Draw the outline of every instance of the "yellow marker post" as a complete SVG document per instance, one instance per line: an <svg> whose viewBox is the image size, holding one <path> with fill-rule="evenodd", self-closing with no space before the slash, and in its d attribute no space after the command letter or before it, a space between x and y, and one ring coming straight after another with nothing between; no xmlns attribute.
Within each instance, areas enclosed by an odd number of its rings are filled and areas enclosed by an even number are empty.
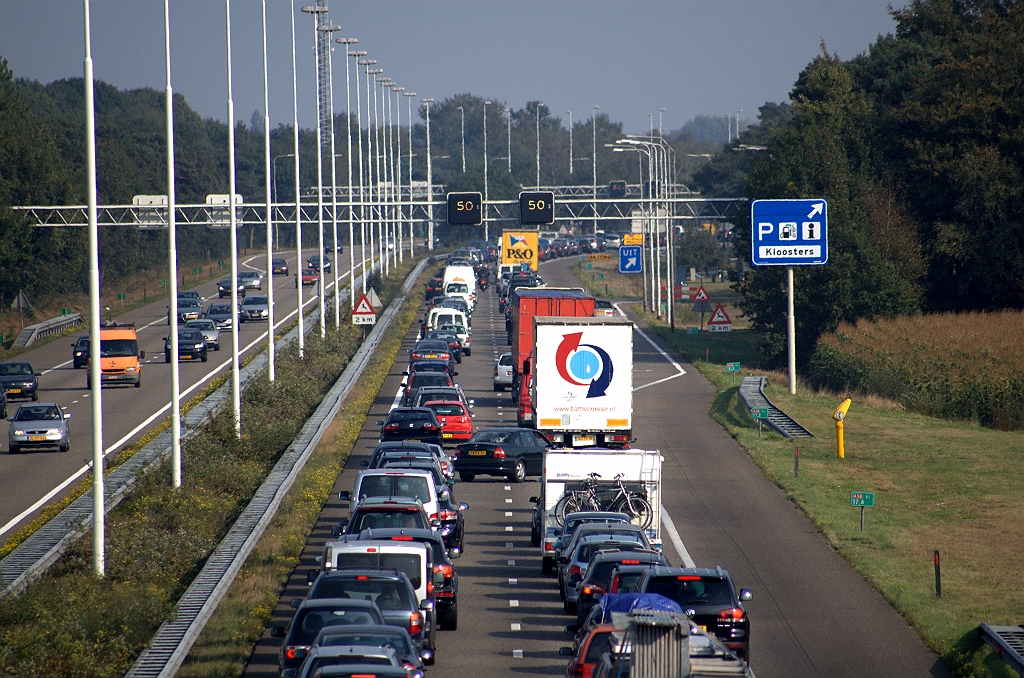
<svg viewBox="0 0 1024 678"><path fill-rule="evenodd" d="M833 417L836 423L837 437L837 456L841 459L845 458L844 441L844 420L851 404L852 400L848 398L840 405L834 413Z"/></svg>

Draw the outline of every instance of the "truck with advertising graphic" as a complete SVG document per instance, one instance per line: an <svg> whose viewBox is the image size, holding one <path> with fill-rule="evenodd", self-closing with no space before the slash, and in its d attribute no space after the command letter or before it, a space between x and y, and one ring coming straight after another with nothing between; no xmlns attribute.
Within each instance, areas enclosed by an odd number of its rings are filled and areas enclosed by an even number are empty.
<svg viewBox="0 0 1024 678"><path fill-rule="evenodd" d="M567 317L533 316L533 350L528 369L530 378L522 380L529 388L527 401L532 409L531 425L555 443L567 447L626 447L632 439L632 401L633 323L627 319L610 317Z"/></svg>
<svg viewBox="0 0 1024 678"><path fill-rule="evenodd" d="M502 233L501 244L501 265L512 265L518 268L524 263L536 272L539 266L538 231L507 231Z"/></svg>
<svg viewBox="0 0 1024 678"><path fill-rule="evenodd" d="M513 387L512 392L518 396L524 361L528 359L533 351L534 341L534 331L533 318L538 316L579 317L593 317L595 312L595 298L580 288L544 288L518 288L509 300L508 341L512 348L513 368Z"/></svg>

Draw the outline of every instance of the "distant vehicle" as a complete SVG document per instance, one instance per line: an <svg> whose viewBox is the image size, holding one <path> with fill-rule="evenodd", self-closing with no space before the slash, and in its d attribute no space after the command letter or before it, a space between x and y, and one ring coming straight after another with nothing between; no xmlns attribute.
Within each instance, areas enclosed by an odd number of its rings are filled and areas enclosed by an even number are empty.
<svg viewBox="0 0 1024 678"><path fill-rule="evenodd" d="M319 274L316 270L309 268L303 268L301 271L301 276L296 276L296 287L298 287L300 279L303 287L317 285L319 281Z"/></svg>
<svg viewBox="0 0 1024 678"><path fill-rule="evenodd" d="M461 401L432 401L425 404L434 411L441 424L443 439L450 443L457 443L469 440L473 435L472 415Z"/></svg>
<svg viewBox="0 0 1024 678"><path fill-rule="evenodd" d="M77 339L75 343L71 345L73 350L72 355L73 365L73 369L78 369L87 365L89 358L89 353L90 339L88 335L83 335Z"/></svg>
<svg viewBox="0 0 1024 678"><path fill-rule="evenodd" d="M214 321L220 330L230 330L232 323L232 314L231 305L227 303L211 303L204 315L205 318Z"/></svg>
<svg viewBox="0 0 1024 678"><path fill-rule="evenodd" d="M272 275L276 276L280 275L289 276L289 268L286 260L282 258L274 258L272 261Z"/></svg>
<svg viewBox="0 0 1024 678"><path fill-rule="evenodd" d="M512 373L512 353L504 353L495 360L493 379L493 390L496 392L502 392L507 388L511 388L513 380Z"/></svg>
<svg viewBox="0 0 1024 678"><path fill-rule="evenodd" d="M594 316L597 317L601 316L612 317L615 315L615 310L610 301L600 299L595 299L595 307Z"/></svg>
<svg viewBox="0 0 1024 678"><path fill-rule="evenodd" d="M470 482L478 475L491 475L506 476L510 482L522 482L529 475L537 475L542 474L544 455L551 445L544 436L532 430L509 427L481 429L469 441L459 445L458 454L454 461L455 469L463 481Z"/></svg>
<svg viewBox="0 0 1024 678"><path fill-rule="evenodd" d="M199 300L188 297L179 297L177 301L177 314L178 322L175 324L183 324L191 320L198 319L202 313L202 304ZM167 325L171 325L171 313L169 305L167 308Z"/></svg>
<svg viewBox="0 0 1024 678"><path fill-rule="evenodd" d="M263 275L257 271L241 271L238 275L238 279L244 286L246 290L251 289L261 291L263 282Z"/></svg>
<svg viewBox="0 0 1024 678"><path fill-rule="evenodd" d="M201 303L205 301L205 297L202 297L198 291L194 290L189 290L185 291L179 291L177 295L179 299L184 298L194 299Z"/></svg>
<svg viewBox="0 0 1024 678"><path fill-rule="evenodd" d="M301 601L291 621L284 627L273 627L272 635L284 638L279 655L279 670L296 669L302 664L321 630L330 627L338 627L340 631L345 625L354 624L364 625L369 624L384 626L386 622L378 606L370 601L345 597Z"/></svg>
<svg viewBox="0 0 1024 678"><path fill-rule="evenodd" d="M204 318L186 322L185 329L191 329L201 332L208 348L211 347L216 351L220 351L220 331L216 322L211 319Z"/></svg>
<svg viewBox="0 0 1024 678"><path fill-rule="evenodd" d="M119 325L111 324L100 329L101 385L130 384L136 388L141 388L141 360L145 360L145 351L140 351L134 324ZM91 388L91 373L87 377L86 389Z"/></svg>
<svg viewBox="0 0 1024 678"><path fill-rule="evenodd" d="M415 440L442 445L443 439L440 424L432 409L427 408L399 407L391 411L386 420L378 423L381 427L380 441L400 440Z"/></svg>
<svg viewBox="0 0 1024 678"><path fill-rule="evenodd" d="M179 361L188 360L199 360L205 363L208 359L207 347L202 332L198 330L188 329L178 329L178 345ZM164 351L165 363L171 363L171 346L170 337L164 337Z"/></svg>
<svg viewBox="0 0 1024 678"><path fill-rule="evenodd" d="M269 300L267 295L253 295L243 300L240 306L239 313L240 322L269 320Z"/></svg>
<svg viewBox="0 0 1024 678"><path fill-rule="evenodd" d="M218 282L218 298L231 297L233 289L235 296L245 297L246 287L243 281L239 279L233 285L230 276L226 276Z"/></svg>
<svg viewBox="0 0 1024 678"><path fill-rule="evenodd" d="M313 255L308 260L307 264L308 268L320 271L321 269L320 259L319 255ZM323 266L323 273L330 273L331 269L331 260L325 256Z"/></svg>
<svg viewBox="0 0 1024 678"><path fill-rule="evenodd" d="M57 447L61 452L67 452L70 448L70 438L68 424L71 414L65 413L57 403L38 403L30 405L22 405L11 419L11 425L9 431L9 453L16 454L27 448Z"/></svg>

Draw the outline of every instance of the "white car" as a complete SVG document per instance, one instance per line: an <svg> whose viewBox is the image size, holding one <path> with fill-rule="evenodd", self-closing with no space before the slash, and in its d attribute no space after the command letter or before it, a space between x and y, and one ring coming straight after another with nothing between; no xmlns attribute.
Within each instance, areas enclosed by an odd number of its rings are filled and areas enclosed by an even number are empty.
<svg viewBox="0 0 1024 678"><path fill-rule="evenodd" d="M464 325L453 323L451 324L443 324L438 329L454 332L457 336L462 347L462 354L466 356L471 356L471 331L467 329Z"/></svg>
<svg viewBox="0 0 1024 678"><path fill-rule="evenodd" d="M493 390L496 392L502 392L507 388L511 388L513 383L512 368L512 353L503 353L495 362L493 378Z"/></svg>

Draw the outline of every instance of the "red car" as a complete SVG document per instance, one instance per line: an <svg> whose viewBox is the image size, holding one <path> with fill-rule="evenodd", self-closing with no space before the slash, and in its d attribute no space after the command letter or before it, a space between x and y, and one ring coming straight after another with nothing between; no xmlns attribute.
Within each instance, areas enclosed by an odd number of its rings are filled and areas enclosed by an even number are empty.
<svg viewBox="0 0 1024 678"><path fill-rule="evenodd" d="M614 629L612 625L599 625L590 631L575 652L569 647L561 648L559 654L563 656L571 656L565 675L569 678L591 678L593 672L602 655L610 650L609 640Z"/></svg>
<svg viewBox="0 0 1024 678"><path fill-rule="evenodd" d="M304 287L317 285L319 281L319 274L315 269L303 268L301 272L301 278L296 279L296 288L298 285L298 281L301 279L301 283Z"/></svg>
<svg viewBox="0 0 1024 678"><path fill-rule="evenodd" d="M464 442L469 440L473 434L472 414L470 414L463 403L458 401L432 401L424 405L434 411L441 424L442 430L442 437L445 443L452 442Z"/></svg>

